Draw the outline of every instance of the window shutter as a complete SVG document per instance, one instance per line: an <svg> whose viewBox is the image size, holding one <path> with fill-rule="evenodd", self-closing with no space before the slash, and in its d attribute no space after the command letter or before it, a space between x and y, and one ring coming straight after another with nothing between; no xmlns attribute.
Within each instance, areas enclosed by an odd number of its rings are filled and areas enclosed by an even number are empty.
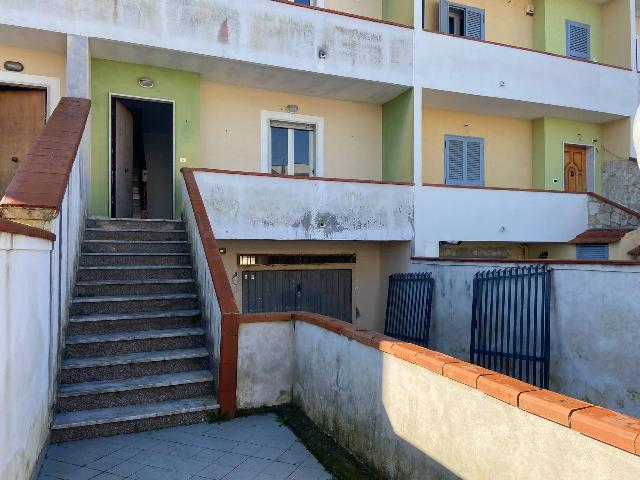
<svg viewBox="0 0 640 480"><path fill-rule="evenodd" d="M485 40L485 14L484 10L471 7L465 6L465 30L464 35L469 38L481 40Z"/></svg>
<svg viewBox="0 0 640 480"><path fill-rule="evenodd" d="M445 184L461 185L464 181L464 139L457 137L447 137L445 141L445 155L446 163Z"/></svg>
<svg viewBox="0 0 640 480"><path fill-rule="evenodd" d="M446 0L440 0L439 17L439 31L445 33L449 33L449 2Z"/></svg>
<svg viewBox="0 0 640 480"><path fill-rule="evenodd" d="M567 56L589 60L591 58L590 45L590 26L582 23L566 20L566 32Z"/></svg>
<svg viewBox="0 0 640 480"><path fill-rule="evenodd" d="M468 139L466 143L465 183L467 185L483 186L484 182L483 174L484 166L484 141L481 139Z"/></svg>
<svg viewBox="0 0 640 480"><path fill-rule="evenodd" d="M580 260L609 260L609 245L605 244L587 244L585 245L576 245L576 258Z"/></svg>

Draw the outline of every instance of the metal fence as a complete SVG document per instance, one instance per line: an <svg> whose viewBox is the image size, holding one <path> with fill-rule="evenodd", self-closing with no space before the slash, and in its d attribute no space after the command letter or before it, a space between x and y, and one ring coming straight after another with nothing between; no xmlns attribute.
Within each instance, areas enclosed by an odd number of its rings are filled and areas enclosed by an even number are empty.
<svg viewBox="0 0 640 480"><path fill-rule="evenodd" d="M475 275L473 287L473 309L471 329L471 363L499 372L543 388L548 388L549 381L550 327L550 271L547 267L536 265L479 272Z"/></svg>
<svg viewBox="0 0 640 480"><path fill-rule="evenodd" d="M390 276L387 301L385 327L385 335L404 341L427 347L429 342L429 336L432 306L432 301L434 281L430 273L417 273L413 274L395 274Z"/></svg>

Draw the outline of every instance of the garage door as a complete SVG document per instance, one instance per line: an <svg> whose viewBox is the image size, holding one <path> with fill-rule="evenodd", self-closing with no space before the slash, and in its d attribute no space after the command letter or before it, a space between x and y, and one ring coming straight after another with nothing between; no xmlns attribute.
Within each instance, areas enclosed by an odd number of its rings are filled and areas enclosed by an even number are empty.
<svg viewBox="0 0 640 480"><path fill-rule="evenodd" d="M305 311L325 315L351 322L352 318L352 270L272 270L270 271L252 271L243 273L242 295L243 313Z"/></svg>

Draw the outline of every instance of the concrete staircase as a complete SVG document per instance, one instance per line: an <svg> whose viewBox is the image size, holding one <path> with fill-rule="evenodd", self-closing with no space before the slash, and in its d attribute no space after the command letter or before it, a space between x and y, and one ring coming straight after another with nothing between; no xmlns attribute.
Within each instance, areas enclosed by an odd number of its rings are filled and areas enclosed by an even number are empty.
<svg viewBox="0 0 640 480"><path fill-rule="evenodd" d="M54 442L140 431L206 420L218 411L203 330L200 325L200 314L187 239L183 224L177 221L123 220L88 219L65 344L65 355L61 370L61 383L58 393L52 436Z"/></svg>

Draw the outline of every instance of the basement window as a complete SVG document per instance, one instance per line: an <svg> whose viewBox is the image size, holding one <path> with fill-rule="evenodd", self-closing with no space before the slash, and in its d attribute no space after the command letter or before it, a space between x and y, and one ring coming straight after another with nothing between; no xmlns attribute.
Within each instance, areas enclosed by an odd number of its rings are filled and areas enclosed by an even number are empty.
<svg viewBox="0 0 640 480"><path fill-rule="evenodd" d="M323 118L276 112L262 112L262 172L273 174L308 177L322 175L322 150Z"/></svg>
<svg viewBox="0 0 640 480"><path fill-rule="evenodd" d="M254 266L258 265L262 266L285 265L310 265L343 264L356 264L356 254L331 254L327 255L317 254L238 254L238 265L243 266Z"/></svg>
<svg viewBox="0 0 640 480"><path fill-rule="evenodd" d="M576 245L576 258L579 260L609 260L609 244L585 244L581 245Z"/></svg>

